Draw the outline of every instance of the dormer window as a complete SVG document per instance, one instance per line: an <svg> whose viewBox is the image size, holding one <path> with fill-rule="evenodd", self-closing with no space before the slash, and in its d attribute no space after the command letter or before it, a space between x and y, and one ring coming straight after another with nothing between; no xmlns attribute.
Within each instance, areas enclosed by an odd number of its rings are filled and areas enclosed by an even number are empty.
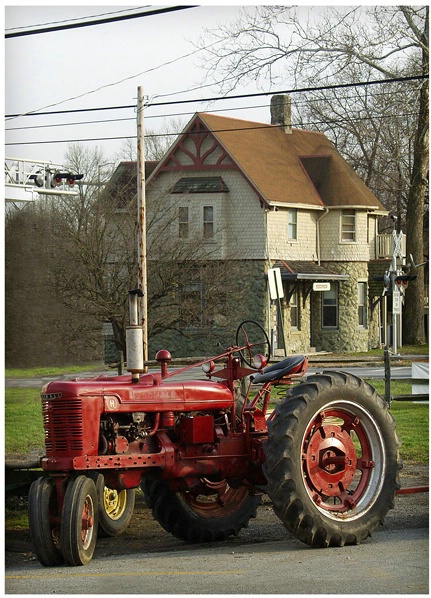
<svg viewBox="0 0 431 598"><path fill-rule="evenodd" d="M172 194L201 193L225 193L229 191L228 187L220 176L213 177L184 177L177 181L171 191Z"/></svg>

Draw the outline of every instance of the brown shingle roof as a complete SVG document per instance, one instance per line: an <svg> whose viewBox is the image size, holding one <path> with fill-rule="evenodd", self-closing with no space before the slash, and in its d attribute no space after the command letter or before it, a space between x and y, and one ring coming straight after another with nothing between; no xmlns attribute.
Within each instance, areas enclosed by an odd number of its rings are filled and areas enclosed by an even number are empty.
<svg viewBox="0 0 431 598"><path fill-rule="evenodd" d="M354 206L373 207L384 210L382 205L354 171L341 156L326 136L321 133L297 129L293 129L291 134L285 134L279 127L260 123L202 113L198 113L198 117L210 129L236 162L243 172L267 201L291 204L302 204L319 207L324 206Z"/></svg>

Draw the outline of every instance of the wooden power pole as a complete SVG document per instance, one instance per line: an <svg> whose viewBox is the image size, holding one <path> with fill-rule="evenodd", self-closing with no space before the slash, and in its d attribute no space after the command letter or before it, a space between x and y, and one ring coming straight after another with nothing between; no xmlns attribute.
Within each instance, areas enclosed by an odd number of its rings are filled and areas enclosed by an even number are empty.
<svg viewBox="0 0 431 598"><path fill-rule="evenodd" d="M138 287L142 292L142 296L140 299L140 321L142 325L143 333L143 349L144 365L148 360L148 336L147 313L147 276L146 253L146 205L145 172L144 119L144 99L143 88L139 86L138 90L137 113L137 205L138 237ZM147 371L147 365L144 370Z"/></svg>

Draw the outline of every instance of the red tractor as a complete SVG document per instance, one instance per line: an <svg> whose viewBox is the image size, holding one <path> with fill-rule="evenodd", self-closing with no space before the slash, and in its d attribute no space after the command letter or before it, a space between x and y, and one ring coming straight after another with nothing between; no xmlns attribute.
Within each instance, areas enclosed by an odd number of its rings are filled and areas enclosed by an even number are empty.
<svg viewBox="0 0 431 598"><path fill-rule="evenodd" d="M134 362L133 349L129 357L131 374L119 376L100 376L88 380L52 381L43 388L42 401L46 454L41 463L45 474L32 484L29 494L29 524L35 551L42 566L87 564L93 556L98 533L115 537L127 527L133 512L136 488L141 488L156 520L171 534L187 542L220 541L237 534L255 515L264 492L272 499L274 511L293 535L314 548L357 544L368 538L394 504L394 495L399 486L398 436L387 404L368 383L350 374L330 371L304 378L308 361L304 356L293 356L267 367L270 343L264 329L254 321L243 321L237 329L235 344L216 357L172 372L167 367L172 356L164 349L155 356L161 367L157 373L145 373ZM205 374L199 381L175 380L176 376L200 364ZM272 388L287 385L285 397L268 413Z"/></svg>

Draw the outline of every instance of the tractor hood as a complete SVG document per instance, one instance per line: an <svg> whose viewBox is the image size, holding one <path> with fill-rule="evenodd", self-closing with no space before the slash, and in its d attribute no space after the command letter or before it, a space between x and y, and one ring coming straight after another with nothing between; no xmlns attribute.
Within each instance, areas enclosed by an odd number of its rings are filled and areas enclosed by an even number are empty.
<svg viewBox="0 0 431 598"><path fill-rule="evenodd" d="M76 398L83 400L87 397L99 397L104 405L103 411L116 411L120 412L141 411L149 412L210 410L231 408L233 401L233 395L223 382L217 382L208 380L180 381L163 381L159 373L142 375L139 382L132 384L130 375L113 377L103 376L90 379L77 379L66 381L54 381L47 384L42 390L42 400L64 400Z"/></svg>

